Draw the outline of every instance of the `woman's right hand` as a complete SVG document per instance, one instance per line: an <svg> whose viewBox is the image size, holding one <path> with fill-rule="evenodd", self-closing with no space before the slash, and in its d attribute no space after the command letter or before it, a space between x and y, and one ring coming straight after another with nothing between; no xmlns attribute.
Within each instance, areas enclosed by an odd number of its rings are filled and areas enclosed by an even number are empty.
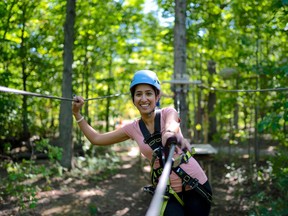
<svg viewBox="0 0 288 216"><path fill-rule="evenodd" d="M76 96L72 99L74 99L72 103L72 112L74 116L75 114L75 116L80 114L80 111L82 107L83 106L85 101L84 100L81 96Z"/></svg>

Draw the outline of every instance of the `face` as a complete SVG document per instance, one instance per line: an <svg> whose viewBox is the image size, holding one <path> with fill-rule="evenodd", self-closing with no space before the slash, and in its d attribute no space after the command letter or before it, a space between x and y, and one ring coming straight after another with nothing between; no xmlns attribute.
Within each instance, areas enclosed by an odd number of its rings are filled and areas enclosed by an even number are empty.
<svg viewBox="0 0 288 216"><path fill-rule="evenodd" d="M141 114L149 114L154 111L156 104L156 103L159 99L159 96L156 96L154 89L153 90L152 86L145 84L140 84L136 86L134 96L134 104L137 108Z"/></svg>

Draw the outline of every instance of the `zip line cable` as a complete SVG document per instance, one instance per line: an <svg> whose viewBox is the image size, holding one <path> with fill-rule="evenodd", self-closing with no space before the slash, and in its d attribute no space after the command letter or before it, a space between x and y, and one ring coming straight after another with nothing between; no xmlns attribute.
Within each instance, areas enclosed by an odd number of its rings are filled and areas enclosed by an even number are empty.
<svg viewBox="0 0 288 216"><path fill-rule="evenodd" d="M34 93L26 91L14 89L2 86L0 86L0 92L12 93L17 94L31 96L39 97L44 98L54 99L68 101L74 101L74 99L72 98L56 97L58 96L45 95ZM89 98L84 100L86 101L95 100L99 100L112 97L117 97L122 95L126 95L129 93L116 93L118 94L104 96L93 98Z"/></svg>
<svg viewBox="0 0 288 216"><path fill-rule="evenodd" d="M208 87L203 85L198 85L198 87L204 89L202 88L207 89L211 91L226 92L238 93L239 92L245 92L249 93L254 92L261 92L280 91L288 91L288 87L273 88L263 89L253 89L255 90L247 89L248 90L242 89L230 89L232 90L226 89L220 89L212 87ZM0 86L0 92L12 93L17 94L45 98L61 100L71 101L75 100L72 98L67 98L40 94L26 91L14 89L2 86ZM84 101L99 100L107 98L116 97L118 97L122 95L127 95L130 93L118 93L116 94L103 96L92 98L85 99Z"/></svg>
<svg viewBox="0 0 288 216"><path fill-rule="evenodd" d="M116 93L118 94L110 95L102 96L94 98L89 98L84 100L86 101L95 100L99 100L107 98L116 97L118 97L122 95L127 95L131 93Z"/></svg>
<svg viewBox="0 0 288 216"><path fill-rule="evenodd" d="M249 89L230 89L232 90L226 89L222 89L211 87L209 87L202 85L197 86L200 88L204 88L210 90L210 91L227 92L235 92L233 93L244 92L250 93L253 92L264 92L281 91L288 91L288 87L273 88L263 89L253 89L255 90Z"/></svg>
<svg viewBox="0 0 288 216"><path fill-rule="evenodd" d="M169 180L170 173L172 165L172 159L174 152L175 148L175 144L171 144L169 154L167 159L162 173L159 179L159 183L157 185L153 198L151 202L148 210L146 214L146 216L159 216L160 214L161 206L162 208L163 197L166 190L168 180Z"/></svg>

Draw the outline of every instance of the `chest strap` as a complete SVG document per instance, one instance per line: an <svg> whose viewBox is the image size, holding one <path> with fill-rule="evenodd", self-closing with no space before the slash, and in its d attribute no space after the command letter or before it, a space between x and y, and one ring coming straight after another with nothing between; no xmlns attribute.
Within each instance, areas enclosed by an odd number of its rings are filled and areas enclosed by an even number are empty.
<svg viewBox="0 0 288 216"><path fill-rule="evenodd" d="M139 126L142 133L144 137L144 143L148 144L153 150L157 149L160 146L162 146L161 126L161 122L160 120L161 114L160 116L160 111L156 110L156 115L154 121L154 133L152 134L151 135L145 124L141 117L141 119L139 121Z"/></svg>
<svg viewBox="0 0 288 216"><path fill-rule="evenodd" d="M139 121L139 126L142 133L144 137L144 143L148 144L152 149L153 150L153 154L152 165L154 164L155 160L158 156L160 164L161 167L164 167L165 161L165 157L163 149L162 141L161 128L161 115L160 110L156 110L156 113L154 121L154 133L152 134L151 135L145 124L141 117L141 119Z"/></svg>

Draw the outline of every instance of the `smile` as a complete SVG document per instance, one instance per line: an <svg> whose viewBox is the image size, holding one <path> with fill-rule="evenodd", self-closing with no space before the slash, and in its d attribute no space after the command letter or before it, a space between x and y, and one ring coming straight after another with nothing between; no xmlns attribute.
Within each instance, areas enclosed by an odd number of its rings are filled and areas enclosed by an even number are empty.
<svg viewBox="0 0 288 216"><path fill-rule="evenodd" d="M146 108L150 106L150 104L144 104L140 105L141 107Z"/></svg>

